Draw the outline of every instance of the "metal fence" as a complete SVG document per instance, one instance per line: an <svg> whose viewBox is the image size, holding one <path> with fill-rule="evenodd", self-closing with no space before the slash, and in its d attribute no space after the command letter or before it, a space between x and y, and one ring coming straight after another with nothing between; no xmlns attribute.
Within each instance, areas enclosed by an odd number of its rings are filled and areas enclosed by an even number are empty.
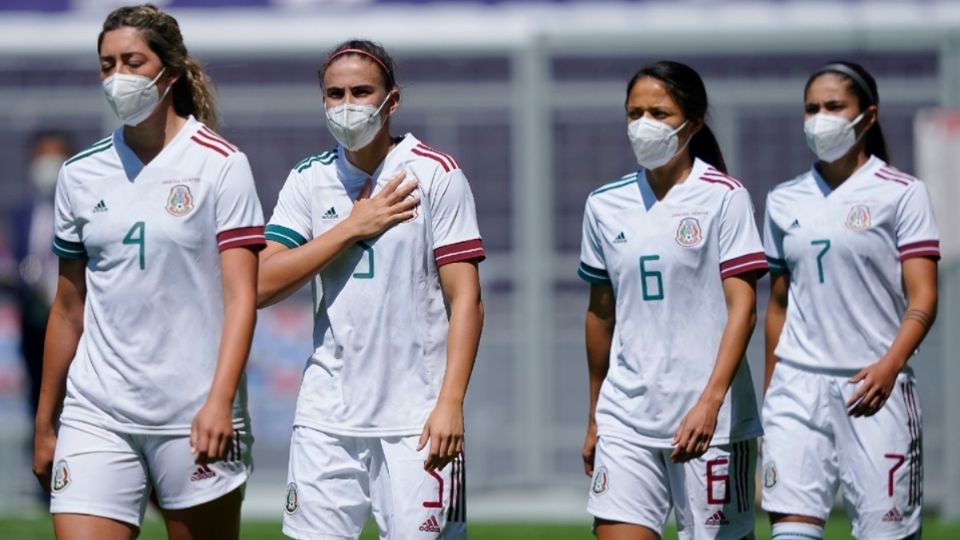
<svg viewBox="0 0 960 540"><path fill-rule="evenodd" d="M578 457L588 410L582 324L588 288L575 277L583 204L589 191L636 168L625 135L623 109L626 81L641 64L664 57L688 62L704 76L712 104L708 121L720 140L731 171L749 187L760 217L767 189L809 167L811 159L802 138L802 89L806 76L827 60L846 59L862 62L879 80L883 126L897 166L913 172L913 118L919 109L960 103L960 8L947 3L823 4L816 10L795 4L589 4L515 7L389 8L359 12L189 12L180 17L186 40L217 83L224 123L222 133L249 155L268 215L289 168L303 157L334 146L324 127L316 69L326 50L342 39L362 35L383 42L398 57L404 101L393 126L457 157L472 184L489 259L481 265L487 321L467 404L471 507L483 517L583 519L586 484ZM0 23L0 152L6 181L0 184L0 199L10 202L25 193L25 138L36 128L55 126L72 132L83 145L98 140L115 125L99 89L94 45L99 17L15 15ZM281 507L292 409L303 363L310 350L310 313L304 296L262 313L250 369L257 465L249 502L268 516ZM958 322L942 318L914 364L918 374L925 419L927 471L947 471L926 476L926 501L953 516L960 516L960 470L945 447L945 411L957 404L941 379L948 351L939 346L941 335ZM14 493L29 481L26 462L11 455L27 424L1 384L0 405L6 431L0 433L0 514L18 507ZM762 333L758 328L748 353L756 383L762 377ZM766 294L766 281L760 284L762 312ZM32 35L50 36L38 45Z"/></svg>

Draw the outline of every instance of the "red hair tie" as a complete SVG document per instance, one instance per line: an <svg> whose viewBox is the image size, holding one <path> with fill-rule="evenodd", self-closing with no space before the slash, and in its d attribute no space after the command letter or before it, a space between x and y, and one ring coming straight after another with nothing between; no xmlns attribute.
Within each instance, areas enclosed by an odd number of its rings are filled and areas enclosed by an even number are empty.
<svg viewBox="0 0 960 540"><path fill-rule="evenodd" d="M376 62L389 76L391 73L387 67L381 60L374 55L362 49L348 48L334 53L328 58L324 65L325 70L334 60L343 55L348 54L358 54L366 57Z"/></svg>

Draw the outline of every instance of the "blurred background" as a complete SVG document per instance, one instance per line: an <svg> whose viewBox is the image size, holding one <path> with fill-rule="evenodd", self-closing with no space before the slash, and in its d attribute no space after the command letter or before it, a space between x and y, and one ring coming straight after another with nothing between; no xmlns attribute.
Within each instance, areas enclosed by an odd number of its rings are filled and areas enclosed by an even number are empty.
<svg viewBox="0 0 960 540"><path fill-rule="evenodd" d="M945 519L960 520L960 397L955 389L960 379L960 312L958 221L960 154L960 104L960 1L758 1L254 0L155 0L178 19L190 51L203 62L218 87L223 135L249 154L267 217L290 168L303 158L335 146L325 127L316 71L329 49L346 38L363 37L382 42L398 61L404 103L392 126L456 157L472 183L488 258L480 267L488 317L466 409L471 519L589 522L584 508L587 485L579 455L586 423L587 387L582 323L589 288L576 277L583 203L591 190L637 168L626 138L623 105L627 80L642 64L662 58L690 63L705 78L712 106L708 121L721 142L729 169L750 188L760 222L766 190L808 168L813 160L802 134L802 87L809 73L830 59L861 62L879 80L881 120L896 166L927 180L934 194L943 241L940 318L912 365L918 374L924 418L925 502ZM1 269L5 286L0 302L0 516L42 514L30 468L32 421L20 341L24 282L44 282L42 267L48 238L28 238L20 209L43 192L43 167L34 146L38 132L64 133L75 154L108 134L118 124L102 98L95 41L106 13L124 3L111 0L0 0L0 214L4 242ZM248 491L245 515L278 520L283 503L289 434L302 368L312 348L309 294L304 293L261 313L248 373L257 468ZM762 380L762 317L748 354L755 382ZM760 314L766 308L767 279L759 284Z"/></svg>

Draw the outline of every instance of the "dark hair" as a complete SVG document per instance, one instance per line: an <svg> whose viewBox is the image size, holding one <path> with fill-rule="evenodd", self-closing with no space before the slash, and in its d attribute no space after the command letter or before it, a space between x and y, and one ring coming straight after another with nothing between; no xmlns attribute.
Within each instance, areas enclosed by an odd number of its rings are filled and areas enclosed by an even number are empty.
<svg viewBox="0 0 960 540"><path fill-rule="evenodd" d="M150 4L122 7L108 14L98 38L98 53L107 32L123 27L132 27L141 31L151 50L158 55L163 65L172 72L182 74L172 88L174 110L181 115L193 115L213 129L217 128L218 120L212 83L199 62L189 55L176 19Z"/></svg>
<svg viewBox="0 0 960 540"><path fill-rule="evenodd" d="M804 86L804 97L813 82L824 74L828 73L840 76L847 80L849 89L857 98L860 110L865 111L870 105L879 105L879 97L877 84L873 76L860 65L856 63L845 61L835 61L827 64L812 74ZM889 163L889 153L881 127L878 119L865 135L865 151L868 156L875 156Z"/></svg>
<svg viewBox="0 0 960 540"><path fill-rule="evenodd" d="M389 92L398 86L396 78L396 67L395 62L383 46L370 40L354 39L343 42L335 47L328 55L318 72L319 80L322 87L325 73L330 64L337 59L344 56L354 56L363 57L373 62L378 66L385 89Z"/></svg>
<svg viewBox="0 0 960 540"><path fill-rule="evenodd" d="M630 80L627 87L628 98L633 87L642 78L651 77L664 83L670 94L680 106L686 119L690 121L703 120L703 126L691 139L688 144L691 156L700 159L726 174L727 170L721 149L705 118L708 108L708 99L704 84L698 73L687 65L673 61L658 61L642 67Z"/></svg>

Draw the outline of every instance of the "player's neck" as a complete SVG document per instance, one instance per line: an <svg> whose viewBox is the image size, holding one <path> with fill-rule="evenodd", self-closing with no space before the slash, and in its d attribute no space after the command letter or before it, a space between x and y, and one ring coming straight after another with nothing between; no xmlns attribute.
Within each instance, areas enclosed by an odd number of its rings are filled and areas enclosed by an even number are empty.
<svg viewBox="0 0 960 540"><path fill-rule="evenodd" d="M857 170L868 161L869 157L862 151L852 152L835 161L830 163L822 162L817 162L817 168L824 180L831 189L835 189L850 177Z"/></svg>
<svg viewBox="0 0 960 540"><path fill-rule="evenodd" d="M365 147L355 151L346 150L346 154L347 160L354 166L370 175L372 175L388 154L393 144L393 140L387 129L383 129L377 135L372 142Z"/></svg>
<svg viewBox="0 0 960 540"><path fill-rule="evenodd" d="M177 134L186 123L187 119L175 113L171 104L168 109L159 111L137 126L125 126L123 133L125 143L137 156L143 164L147 164L159 154L162 150Z"/></svg>
<svg viewBox="0 0 960 540"><path fill-rule="evenodd" d="M662 166L652 170L646 170L646 174L648 182L657 199L662 200L673 187L678 184L683 182L689 175L692 169L692 161L688 155L678 155L668 163Z"/></svg>

